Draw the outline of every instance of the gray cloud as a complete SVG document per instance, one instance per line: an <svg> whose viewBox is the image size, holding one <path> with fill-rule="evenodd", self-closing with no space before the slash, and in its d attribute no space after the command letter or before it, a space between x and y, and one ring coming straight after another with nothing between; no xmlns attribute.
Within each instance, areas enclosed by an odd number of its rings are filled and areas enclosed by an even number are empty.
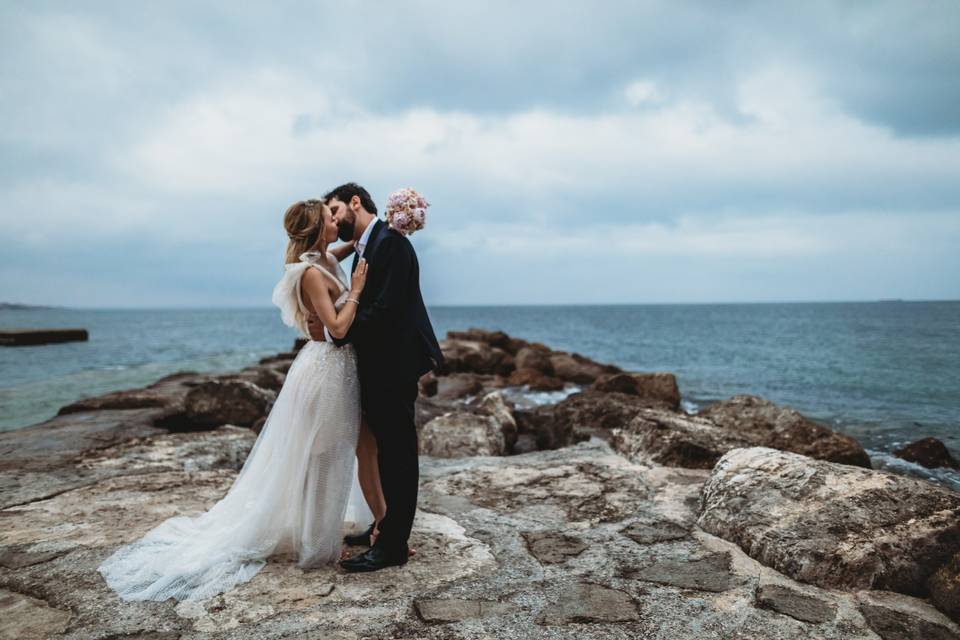
<svg viewBox="0 0 960 640"><path fill-rule="evenodd" d="M398 185L416 185L435 203L429 228L415 239L426 264L446 266L425 276L435 302L525 302L759 299L874 296L865 279L901 263L897 294L956 297L960 292L945 272L958 236L960 140L960 49L953 44L960 16L955 3L755 3L669 2L626 3L368 3L239 5L235 3L103 3L91 4L7 3L0 10L0 92L0 167L0 298L44 302L63 295L69 304L265 304L283 239L277 220L286 203L347 179L359 179L381 198ZM562 274L570 235L594 252L619 228L632 244L586 263L573 279ZM752 249L758 242L780 247L795 261L792 269L775 268L779 257ZM809 260L860 276L840 281L817 277ZM633 274L630 287L601 282L607 268ZM659 288L644 279L655 269L671 273L671 285ZM56 291L56 273L69 268L73 294ZM915 246L894 241L893 228L925 246L920 260ZM792 253L786 239L813 228ZM708 249L721 241L736 249L719 256ZM452 252L467 228L476 241ZM673 253L642 242L652 234ZM737 225L753 225L763 232L750 237ZM485 284L487 271L510 286ZM758 269L781 280L754 277Z"/></svg>

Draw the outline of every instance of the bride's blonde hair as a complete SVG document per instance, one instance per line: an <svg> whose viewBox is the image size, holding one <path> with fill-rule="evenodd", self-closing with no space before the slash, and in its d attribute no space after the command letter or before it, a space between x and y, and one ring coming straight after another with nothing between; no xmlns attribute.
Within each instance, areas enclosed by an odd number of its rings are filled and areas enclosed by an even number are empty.
<svg viewBox="0 0 960 640"><path fill-rule="evenodd" d="M296 202L287 209L284 218L284 226L289 239L286 249L285 263L299 262L299 256L306 251L317 250L324 254L326 253L326 243L324 239L324 219L322 211L324 204L322 200L311 199Z"/></svg>

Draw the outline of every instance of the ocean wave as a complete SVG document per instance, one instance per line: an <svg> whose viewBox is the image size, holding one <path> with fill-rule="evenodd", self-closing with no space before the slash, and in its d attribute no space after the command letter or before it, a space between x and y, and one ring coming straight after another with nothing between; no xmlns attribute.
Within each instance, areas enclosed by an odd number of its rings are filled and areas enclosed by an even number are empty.
<svg viewBox="0 0 960 640"><path fill-rule="evenodd" d="M873 469L883 470L902 475L922 478L945 486L956 491L960 491L960 472L947 468L938 468L930 469L898 457L889 452L867 449Z"/></svg>
<svg viewBox="0 0 960 640"><path fill-rule="evenodd" d="M569 384L564 389L556 391L538 391L532 390L526 385L519 387L505 387L502 391L505 398L512 403L518 409L533 409L539 406L553 404L559 402L576 393L582 391L582 387L577 385Z"/></svg>
<svg viewBox="0 0 960 640"><path fill-rule="evenodd" d="M698 403L685 399L681 399L681 408L686 414L691 415L695 414L700 411L701 407Z"/></svg>

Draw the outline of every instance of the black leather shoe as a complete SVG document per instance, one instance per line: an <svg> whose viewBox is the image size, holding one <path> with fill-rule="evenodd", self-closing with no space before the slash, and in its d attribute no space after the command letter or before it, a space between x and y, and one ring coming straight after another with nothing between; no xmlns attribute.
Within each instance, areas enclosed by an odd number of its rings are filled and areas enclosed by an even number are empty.
<svg viewBox="0 0 960 640"><path fill-rule="evenodd" d="M375 523L371 523L367 530L359 534L346 535L343 539L345 544L349 546L370 546L371 544L370 540L374 530Z"/></svg>
<svg viewBox="0 0 960 640"><path fill-rule="evenodd" d="M348 572L367 572L379 570L391 566L399 566L405 564L408 560L409 555L407 546L403 544L403 548L395 552L389 552L377 546L372 547L364 553L349 559L343 561L339 564Z"/></svg>

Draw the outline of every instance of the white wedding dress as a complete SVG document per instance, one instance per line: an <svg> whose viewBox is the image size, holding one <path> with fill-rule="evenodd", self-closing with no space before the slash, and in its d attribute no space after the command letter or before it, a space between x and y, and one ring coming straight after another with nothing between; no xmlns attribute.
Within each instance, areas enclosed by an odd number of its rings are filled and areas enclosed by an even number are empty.
<svg viewBox="0 0 960 640"><path fill-rule="evenodd" d="M197 600L216 595L252 578L264 566L269 555L296 552L299 567L308 568L335 562L339 557L345 525L365 525L374 519L363 498L357 478L355 458L360 416L359 387L354 346L339 347L327 342L308 341L295 358L270 413L243 466L226 495L203 514L172 516L131 544L120 547L97 568L111 588L125 600ZM308 338L299 286L306 268L317 268L335 281L342 292L334 307L341 309L349 293L345 274L333 258L327 260L315 251L303 254L298 263L287 264L285 274L273 291L273 303L280 307L284 323L297 328Z"/></svg>

